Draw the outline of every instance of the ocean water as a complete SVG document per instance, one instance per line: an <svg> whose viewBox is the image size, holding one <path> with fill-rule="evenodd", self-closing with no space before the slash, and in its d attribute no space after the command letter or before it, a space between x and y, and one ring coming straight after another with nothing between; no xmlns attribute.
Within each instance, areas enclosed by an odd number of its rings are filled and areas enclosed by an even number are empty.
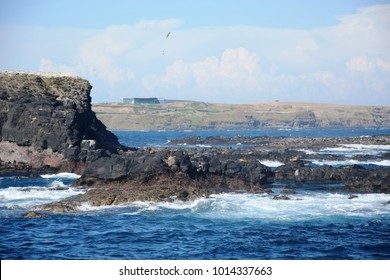
<svg viewBox="0 0 390 280"><path fill-rule="evenodd" d="M0 259L7 259L289 259L390 259L390 194L357 194L357 198L349 200L350 193L346 192L342 185L296 184L289 186L297 192L288 196L292 199L286 201L271 199L281 191L281 184L275 183L272 194L239 194L225 193L189 202L176 201L155 203L140 201L114 207L93 207L85 203L77 213L55 213L39 219L29 219L22 216L34 205L58 200L83 192L69 187L78 176L74 174L63 173L54 175L43 175L39 178L11 177L0 177ZM324 130L311 131L302 130L298 131L165 131L115 132L123 144L141 147L148 146L158 147L169 146L169 140L190 136L233 135L304 136L363 136L379 134L390 134L390 130L372 130L338 131ZM338 149L308 150L307 154L324 153L349 155L356 154L379 155L390 151L388 146L351 145L346 143ZM324 162L319 160L317 164L349 165L357 163L348 158L343 162ZM388 166L387 160L373 160L377 166ZM273 167L284 163L265 160L263 163ZM359 164L373 164L363 161Z"/></svg>

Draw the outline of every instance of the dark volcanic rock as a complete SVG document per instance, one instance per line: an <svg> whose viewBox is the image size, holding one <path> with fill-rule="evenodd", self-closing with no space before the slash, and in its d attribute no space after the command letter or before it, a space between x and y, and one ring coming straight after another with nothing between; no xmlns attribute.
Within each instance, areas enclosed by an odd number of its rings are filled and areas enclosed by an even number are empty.
<svg viewBox="0 0 390 280"><path fill-rule="evenodd" d="M273 200L290 200L290 198L289 197L284 195L279 195L281 196L275 196L274 195Z"/></svg>
<svg viewBox="0 0 390 280"><path fill-rule="evenodd" d="M170 150L166 149L129 151L100 158L89 165L82 176L74 185L88 187L87 192L62 202L46 205L39 209L55 211L70 211L77 210L78 206L86 202L96 206L118 204L139 200L158 201L170 201L174 199L189 200L224 192L246 192L257 193L270 192L271 183L287 181L321 184L328 183L345 185L347 191L360 192L388 192L389 168L371 169L366 169L360 166L335 167L329 166L316 166L307 161L302 160L290 150L286 150L286 156L283 151L259 152L252 150L214 149L199 150ZM261 164L259 160L268 158L284 161L285 165L272 169ZM280 200L288 200L287 194L294 194L295 190L283 189L275 199Z"/></svg>
<svg viewBox="0 0 390 280"><path fill-rule="evenodd" d="M344 175L345 177L344 182L347 189L351 191L358 192L379 193L377 192L386 193L390 193L390 168L369 169L365 169L357 165L343 168Z"/></svg>
<svg viewBox="0 0 390 280"><path fill-rule="evenodd" d="M224 178L228 178L240 180L247 184L258 185L264 185L272 181L273 173L271 169L261 164L253 158L237 159L231 154L214 153L207 151L191 151L191 154L185 151L180 150L176 151L169 151L163 150L151 152L147 152L143 150L138 150L108 157L103 157L93 162L85 171L82 177L78 183L81 184L86 180L104 180L104 181L125 179L130 180L137 179L145 182L154 177L164 174L182 173L192 179L198 179L208 177L212 175Z"/></svg>
<svg viewBox="0 0 390 280"><path fill-rule="evenodd" d="M23 215L23 217L28 218L42 218L47 217L47 214L40 213L35 211L31 211Z"/></svg>
<svg viewBox="0 0 390 280"><path fill-rule="evenodd" d="M282 181L291 181L311 183L343 183L348 191L375 193L379 192L386 193L390 193L390 167L371 169L367 169L359 165L346 166L337 168L332 166L325 165L321 166L314 166L301 161L287 163L286 165L279 167L275 170L275 180Z"/></svg>
<svg viewBox="0 0 390 280"><path fill-rule="evenodd" d="M93 162L85 171L83 176L78 183L82 185L86 182L99 181L108 181L125 179L128 180L138 180L146 182L161 175L171 175L177 173L181 173L191 179L198 180L214 176L239 180L249 185L264 185L271 181L273 174L272 170L256 161L251 159L239 161L235 161L231 157L199 151L192 151L191 155L184 151L156 151L152 153L141 150L140 151L128 152L121 155L112 155L109 157L103 157Z"/></svg>
<svg viewBox="0 0 390 280"><path fill-rule="evenodd" d="M325 183L333 183L342 182L343 178L338 169L332 166L325 165L321 166L315 166L307 164L301 160L297 160L299 161L290 162L280 167L275 170L275 179L282 181L294 181L312 183L320 182Z"/></svg>
<svg viewBox="0 0 390 280"><path fill-rule="evenodd" d="M74 185L89 186L88 191L84 194L68 199L60 203L52 203L47 205L39 206L39 209L55 211L69 211L82 203L87 202L95 206L118 204L139 200L158 201L168 201L174 199L179 199L185 201L224 192L244 192L259 193L268 192L268 184L272 182L273 174L271 169L248 157L236 160L235 155L205 151L194 151L188 152L180 150L176 151L161 150L155 151L139 150L137 151L129 151L120 155L112 155L108 157L103 157L91 163L86 169L83 175Z"/></svg>
<svg viewBox="0 0 390 280"><path fill-rule="evenodd" d="M115 153L121 147L116 136L107 130L103 124L97 119L91 108L91 101L90 92L92 87L88 81L76 77L42 74L32 74L0 72L0 138L1 152L0 157L3 164L10 162L19 162L30 165L38 169L45 165L61 168L64 160L70 162L81 162L92 161L108 153ZM68 163L67 167L72 166Z"/></svg>
<svg viewBox="0 0 390 280"><path fill-rule="evenodd" d="M313 165L304 150L309 149L313 150L338 146L347 143L388 144L390 137L386 136L343 138L275 137L229 137L217 136L204 139L193 137L181 140L193 144L245 144L248 148L238 149L212 148L203 150L159 149L129 149L120 145L116 136L107 130L103 124L97 119L91 108L90 85L88 81L76 77L14 73L2 73L0 79L0 173L9 174L30 175L39 172L52 172L57 170L76 171L83 176L73 184L87 189L85 193L58 202L37 206L36 209L59 212L77 211L82 203L88 203L94 206L119 204L138 200L159 201L171 201L176 198L185 201L224 192L248 192L255 193L270 192L269 185L275 181L288 181L312 183L344 183L347 190L357 192L383 192L390 193L390 168L366 169L360 166L338 167ZM295 127L316 126L316 116L309 111L290 120ZM275 169L261 164L262 160L274 160L285 164ZM287 194L294 194L293 190L282 190L275 200L288 200ZM343 159L336 155L328 155L326 159L338 160ZM37 212L31 212L26 216L37 217L41 215Z"/></svg>
<svg viewBox="0 0 390 280"><path fill-rule="evenodd" d="M390 145L390 135L376 135L378 136L362 137L292 137L280 136L276 137L260 136L231 136L233 137L225 136L210 136L203 139L199 137L192 136L181 139L173 140L169 144L176 145L184 144L193 145L235 145L239 143L246 146L251 149L256 148L264 148L283 151L303 149L317 150L325 148L329 148L338 147L343 144L363 144L386 145ZM383 158L387 157L384 153Z"/></svg>

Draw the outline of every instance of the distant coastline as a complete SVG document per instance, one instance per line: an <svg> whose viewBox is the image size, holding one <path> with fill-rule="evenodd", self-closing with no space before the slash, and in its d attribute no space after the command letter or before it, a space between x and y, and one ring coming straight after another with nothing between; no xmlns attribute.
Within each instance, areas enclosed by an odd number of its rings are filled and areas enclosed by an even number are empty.
<svg viewBox="0 0 390 280"><path fill-rule="evenodd" d="M289 102L265 102L242 104L224 104L186 101L182 102L155 104L95 103L92 108L99 118L110 130L159 130L214 129L218 130L229 129L243 130L248 129L277 129L338 128L342 129L349 128L390 128L390 106L367 106Z"/></svg>

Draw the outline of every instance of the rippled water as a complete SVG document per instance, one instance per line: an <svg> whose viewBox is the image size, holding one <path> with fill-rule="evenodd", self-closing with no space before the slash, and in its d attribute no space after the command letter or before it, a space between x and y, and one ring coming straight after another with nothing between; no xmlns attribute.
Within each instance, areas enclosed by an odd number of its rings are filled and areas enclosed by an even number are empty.
<svg viewBox="0 0 390 280"><path fill-rule="evenodd" d="M58 200L82 192L68 187L75 179L74 174L60 174L56 176L44 176L40 178L28 178L6 177L0 178L0 259L7 259L390 259L390 194L357 194L358 198L350 199L350 193L345 192L342 185L312 185L298 184L289 186L297 192L289 195L290 199L285 201L272 199L283 189L276 183L271 194L220 194L190 202L137 202L115 207L92 207L85 203L79 213L61 214L52 214L40 219L28 219L21 216L34 205ZM140 136L149 133L144 143L163 145L168 137L164 132L139 132ZM365 153L372 152L379 147L365 147ZM126 133L122 131L119 135L124 142ZM166 135L158 140L159 133ZM134 136L134 132L130 132L127 137ZM342 148L356 149L350 146Z"/></svg>
<svg viewBox="0 0 390 280"><path fill-rule="evenodd" d="M324 193L312 196L311 192L297 196L303 199L298 201L275 201L267 197L262 197L226 194L190 203L157 204L145 203L137 203L121 207L101 209L86 209L84 213L72 214L55 214L42 219L28 219L15 215L2 218L1 230L2 234L2 244L0 254L2 259L390 259L390 253L390 209L385 204L390 197L385 195L361 195L357 200L348 200L346 196Z"/></svg>

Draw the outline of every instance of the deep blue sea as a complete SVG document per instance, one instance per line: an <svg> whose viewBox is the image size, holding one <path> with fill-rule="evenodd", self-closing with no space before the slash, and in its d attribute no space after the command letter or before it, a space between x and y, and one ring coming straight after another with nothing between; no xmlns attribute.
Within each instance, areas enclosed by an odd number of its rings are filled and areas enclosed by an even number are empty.
<svg viewBox="0 0 390 280"><path fill-rule="evenodd" d="M358 198L348 199L349 193L345 192L342 185L291 185L297 192L288 201L272 200L273 194L238 194L226 193L190 202L166 202L156 203L141 201L114 207L95 207L85 204L78 213L50 214L46 218L32 219L21 217L34 205L54 201L82 192L68 187L77 178L77 174L43 175L39 178L0 177L0 259L191 259L337 259L390 259L390 194L358 194ZM123 144L139 147L169 147L170 140L191 136L235 135L250 136L362 136L381 134L390 134L390 129L378 130L296 130L236 131L149 131L115 132ZM313 153L354 154L378 155L390 152L390 145L350 145L346 142L337 149L324 149L320 151L309 151L313 158ZM368 164L390 166L389 160L372 161ZM354 164L347 160L343 162L318 162L318 164ZM278 193L279 185L275 183L274 192ZM280 164L269 161L270 166Z"/></svg>

